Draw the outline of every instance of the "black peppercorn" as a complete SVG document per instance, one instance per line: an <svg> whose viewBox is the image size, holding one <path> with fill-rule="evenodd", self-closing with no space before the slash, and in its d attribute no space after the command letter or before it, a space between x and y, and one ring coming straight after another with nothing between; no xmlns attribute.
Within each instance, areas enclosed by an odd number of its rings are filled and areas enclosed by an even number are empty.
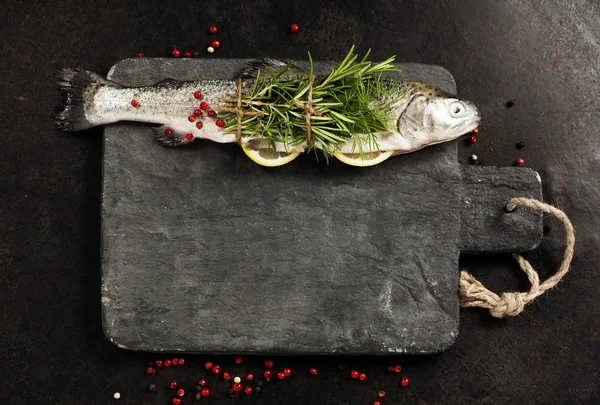
<svg viewBox="0 0 600 405"><path fill-rule="evenodd" d="M150 383L148 387L148 391L152 392L156 391L157 387L155 383Z"/></svg>
<svg viewBox="0 0 600 405"><path fill-rule="evenodd" d="M194 390L197 392L201 392L203 388L203 386L199 385L195 385Z"/></svg>
<svg viewBox="0 0 600 405"><path fill-rule="evenodd" d="M231 398L232 398L236 397L237 393L238 392L235 392L232 388L228 388L228 393L230 397Z"/></svg>
<svg viewBox="0 0 600 405"><path fill-rule="evenodd" d="M394 372L394 367L390 365L389 367L388 365L388 372Z"/></svg>
<svg viewBox="0 0 600 405"><path fill-rule="evenodd" d="M517 143L516 146L517 149L521 149L525 147L525 143L522 141L521 141Z"/></svg>
<svg viewBox="0 0 600 405"><path fill-rule="evenodd" d="M254 392L256 393L260 393L262 390L263 389L259 386L257 386L256 388L255 386Z"/></svg>
<svg viewBox="0 0 600 405"><path fill-rule="evenodd" d="M551 233L552 227L548 225L546 225L545 227L544 225L543 232L544 234L548 234L550 231Z"/></svg>
<svg viewBox="0 0 600 405"><path fill-rule="evenodd" d="M345 365L343 364L341 364L338 366L339 370L343 370L345 369Z"/></svg>
<svg viewBox="0 0 600 405"><path fill-rule="evenodd" d="M263 385L263 381L261 380L257 380L256 383L257 386L261 386Z"/></svg>
<svg viewBox="0 0 600 405"><path fill-rule="evenodd" d="M508 108L512 108L515 104L515 100L510 100L506 102L506 107Z"/></svg>

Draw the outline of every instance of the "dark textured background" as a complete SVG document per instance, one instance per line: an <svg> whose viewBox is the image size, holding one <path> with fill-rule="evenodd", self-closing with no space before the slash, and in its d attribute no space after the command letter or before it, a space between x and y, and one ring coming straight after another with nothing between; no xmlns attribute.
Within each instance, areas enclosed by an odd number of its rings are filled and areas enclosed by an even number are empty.
<svg viewBox="0 0 600 405"><path fill-rule="evenodd" d="M2 2L0 9L1 136L0 155L0 361L2 402L7 404L110 403L115 389L123 393L122 403L168 404L165 383L172 378L191 381L198 378L201 358L187 357L189 365L150 377L143 376L143 364L154 356L118 350L103 337L100 319L99 227L101 155L101 128L74 137L54 130L47 116L59 98L50 80L54 68L80 65L105 75L114 62L140 51L153 56L165 55L171 43L190 50L205 48L211 38L205 31L212 23L219 25L222 47L214 57L303 57L308 49L317 58L340 58L353 42L362 51L372 47L374 59L397 53L399 61L440 64L455 76L460 93L478 103L484 116L478 143L469 149L461 145L459 159L465 163L472 152L487 164L510 165L519 155L543 177L545 199L569 213L579 233L573 270L559 287L536 301L518 318L499 321L478 310L463 310L457 343L442 355L422 357L276 358L277 365L289 365L297 372L290 381L274 384L259 398L249 399L247 403L299 403L371 404L379 388L389 391L381 404L402 403L437 404L485 403L594 404L600 402L598 263L600 259L597 210L600 163L598 78L600 29L598 3L591 1L471 1L274 2L149 2L142 5L116 1ZM496 291L527 287L509 256L464 258L462 263ZM563 232L555 222L538 251L529 256L545 278L557 266L563 246ZM412 382L407 389L397 389L397 377L384 371L386 364L401 363ZM362 383L347 380L347 372L352 366L368 372L370 378ZM143 387L153 379L162 386L158 394L143 394ZM309 379L303 370L316 364L321 375ZM301 32L293 36L285 32L292 21L301 25ZM254 371L265 358L246 358ZM522 139L528 147L518 152L513 145ZM225 368L231 357L215 357ZM517 103L511 110L504 106L509 98Z"/></svg>

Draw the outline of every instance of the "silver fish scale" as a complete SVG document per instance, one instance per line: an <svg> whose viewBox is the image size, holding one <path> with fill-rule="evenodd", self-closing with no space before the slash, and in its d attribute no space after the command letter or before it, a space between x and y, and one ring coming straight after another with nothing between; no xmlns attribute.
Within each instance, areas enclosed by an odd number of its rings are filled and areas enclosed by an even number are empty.
<svg viewBox="0 0 600 405"><path fill-rule="evenodd" d="M214 107L221 105L224 98L235 98L237 93L237 83L232 80L208 80L185 82L166 80L155 85L142 87L124 87L108 85L99 86L95 91L92 102L87 103L86 118L95 125L100 125L120 121L133 121L159 124L163 125L155 129L157 139L167 145L174 146L191 142L197 138L209 139L218 142L231 142L235 140L235 135L223 132L216 124L217 117L213 118L207 116L207 112ZM242 87L242 94L250 94L255 80L244 80ZM194 110L199 109L202 102L206 102L209 107L198 117L194 116ZM202 99L196 99L193 94L199 90L202 94ZM169 138L163 133L168 127L172 134ZM132 106L132 100L139 102L137 107ZM202 122L202 129L196 127L197 122ZM193 115L192 122L187 118ZM192 139L186 138L191 133Z"/></svg>
<svg viewBox="0 0 600 405"><path fill-rule="evenodd" d="M185 119L198 108L201 102L207 102L211 107L221 104L221 99L228 97L234 97L236 93L236 85L234 81L218 80L186 82L166 82L154 86L131 88L125 88L110 86L104 86L99 88L94 97L93 112L104 118L118 118L138 121L169 124L169 121L163 120L165 116L174 121ZM193 94L199 90L203 95L203 99L196 99ZM136 108L131 105L132 100L136 100L140 105Z"/></svg>

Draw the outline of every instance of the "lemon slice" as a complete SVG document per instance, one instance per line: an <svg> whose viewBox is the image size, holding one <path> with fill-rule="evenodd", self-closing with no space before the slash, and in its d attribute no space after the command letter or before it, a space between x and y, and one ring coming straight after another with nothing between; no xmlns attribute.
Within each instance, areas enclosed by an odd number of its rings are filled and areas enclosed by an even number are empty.
<svg viewBox="0 0 600 405"><path fill-rule="evenodd" d="M288 163L297 158L300 152L294 152L290 153L284 152L279 152L271 148L264 148L256 150L249 148L242 144L242 149L249 158L256 163L262 166L269 167L275 167L283 165Z"/></svg>
<svg viewBox="0 0 600 405"><path fill-rule="evenodd" d="M349 165L362 167L373 166L378 164L382 162L391 157L394 151L376 151L372 152L363 153L362 159L359 153L346 153L334 152L334 156L338 159L344 163Z"/></svg>

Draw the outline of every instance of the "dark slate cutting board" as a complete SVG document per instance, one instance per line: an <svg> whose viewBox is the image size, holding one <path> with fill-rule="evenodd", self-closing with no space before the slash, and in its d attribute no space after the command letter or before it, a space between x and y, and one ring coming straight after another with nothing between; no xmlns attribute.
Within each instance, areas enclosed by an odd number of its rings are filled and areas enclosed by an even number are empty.
<svg viewBox="0 0 600 405"><path fill-rule="evenodd" d="M279 168L263 168L250 161L237 145L221 145L208 142L180 148L167 148L154 142L149 125L122 123L105 128L102 222L102 297L104 330L112 343L129 350L227 353L341 354L434 353L451 345L458 334L458 260L460 251L472 253L528 251L538 246L542 233L541 214L523 208L507 215L502 209L512 196L541 198L540 176L528 169L462 166L457 163L457 141L431 147L415 153L394 157L373 168L353 168L333 159L329 165L309 154ZM127 59L114 66L108 78L125 85L147 85L169 77L179 80L233 78L249 60L237 59ZM424 81L450 92L456 91L453 77L440 67L398 63L401 78ZM327 71L334 63L316 62L316 73Z"/></svg>

